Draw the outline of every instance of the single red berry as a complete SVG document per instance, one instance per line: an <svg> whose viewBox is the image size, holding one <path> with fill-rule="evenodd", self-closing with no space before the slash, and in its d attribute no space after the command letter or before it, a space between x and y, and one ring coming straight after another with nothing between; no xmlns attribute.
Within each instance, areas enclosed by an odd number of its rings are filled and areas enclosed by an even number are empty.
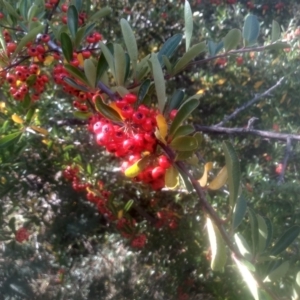
<svg viewBox="0 0 300 300"><path fill-rule="evenodd" d="M152 173L151 173L154 180L162 178L165 174L165 169L159 166L155 167L152 171Z"/></svg>
<svg viewBox="0 0 300 300"><path fill-rule="evenodd" d="M22 227L18 229L15 234L15 238L17 242L21 243L29 239L30 234L29 233L27 229L23 227Z"/></svg>
<svg viewBox="0 0 300 300"><path fill-rule="evenodd" d="M159 166L163 168L163 169L167 169L171 166L171 162L169 160L165 155L161 155L158 159L158 162Z"/></svg>
<svg viewBox="0 0 300 300"><path fill-rule="evenodd" d="M172 120L174 120L177 114L178 110L177 109L173 109L173 111L172 109L169 115L169 118Z"/></svg>
<svg viewBox="0 0 300 300"><path fill-rule="evenodd" d="M128 104L132 104L136 102L137 98L137 96L133 94L128 94L124 96L123 100L127 102Z"/></svg>
<svg viewBox="0 0 300 300"><path fill-rule="evenodd" d="M243 57L240 56L236 58L236 62L237 66L241 66L243 63Z"/></svg>
<svg viewBox="0 0 300 300"><path fill-rule="evenodd" d="M10 54L14 52L17 47L17 44L12 42L8 42L10 43L7 43L7 53Z"/></svg>
<svg viewBox="0 0 300 300"><path fill-rule="evenodd" d="M67 4L63 4L61 7L61 8L63 12L67 12L68 10L68 5Z"/></svg>
<svg viewBox="0 0 300 300"><path fill-rule="evenodd" d="M91 52L87 50L83 51L82 52L82 56L85 58L89 58L91 56Z"/></svg>

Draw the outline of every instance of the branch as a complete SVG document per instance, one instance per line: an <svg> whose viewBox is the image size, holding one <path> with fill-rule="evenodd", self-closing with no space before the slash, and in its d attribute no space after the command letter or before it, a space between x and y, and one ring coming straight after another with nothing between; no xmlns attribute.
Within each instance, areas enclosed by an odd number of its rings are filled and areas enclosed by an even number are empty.
<svg viewBox="0 0 300 300"><path fill-rule="evenodd" d="M223 126L225 123L232 119L236 117L239 113L247 108L252 105L259 100L264 97L267 96L281 84L284 78L285 77L283 77L279 79L275 85L271 87L263 93L261 94L256 95L254 98L244 104L240 107L236 109L233 113L228 116L224 118L224 120L213 126L218 127Z"/></svg>
<svg viewBox="0 0 300 300"><path fill-rule="evenodd" d="M300 135L294 134L277 133L269 131L265 131L252 129L240 128L234 128L220 127L210 126L194 125L196 131L205 132L203 133L221 134L225 134L230 135L228 134L239 135L253 135L263 137L261 138L275 139L283 141L286 141L287 139L300 141Z"/></svg>
<svg viewBox="0 0 300 300"><path fill-rule="evenodd" d="M47 23L45 27L44 34L47 34L48 32L49 26L48 24L52 18L60 2L60 0L58 0L56 4L53 7L51 11L47 17L48 22Z"/></svg>
<svg viewBox="0 0 300 300"><path fill-rule="evenodd" d="M103 92L108 95L111 100L117 100L119 97L104 84L103 82L99 81L97 86L98 86L99 89Z"/></svg>

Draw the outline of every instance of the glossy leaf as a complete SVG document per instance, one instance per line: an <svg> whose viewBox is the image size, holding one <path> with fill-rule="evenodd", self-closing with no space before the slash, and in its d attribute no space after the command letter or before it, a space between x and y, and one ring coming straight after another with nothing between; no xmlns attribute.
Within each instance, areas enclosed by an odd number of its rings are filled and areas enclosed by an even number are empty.
<svg viewBox="0 0 300 300"><path fill-rule="evenodd" d="M224 46L224 42L223 40L218 43L216 43L212 41L209 40L207 45L209 54L211 55L209 56L215 56Z"/></svg>
<svg viewBox="0 0 300 300"><path fill-rule="evenodd" d="M78 12L75 6L76 5L71 5L68 7L67 16L67 22L68 28L70 32L73 39L73 41L76 37L77 32L78 28Z"/></svg>
<svg viewBox="0 0 300 300"><path fill-rule="evenodd" d="M280 40L281 35L281 31L279 23L277 21L273 20L272 25L271 37L271 41L272 43L278 40L279 38Z"/></svg>
<svg viewBox="0 0 300 300"><path fill-rule="evenodd" d="M84 27L79 28L76 34L76 36L74 40L74 48L78 48L83 41L84 35L85 37L86 26Z"/></svg>
<svg viewBox="0 0 300 300"><path fill-rule="evenodd" d="M124 84L125 75L126 71L126 60L125 53L123 49L120 44L114 44L114 60L115 70L116 80L117 84L121 86L122 85Z"/></svg>
<svg viewBox="0 0 300 300"><path fill-rule="evenodd" d="M134 73L136 72L136 69L138 57L138 52L137 43L133 32L129 24L125 19L121 19L120 23L123 36L126 47L131 60Z"/></svg>
<svg viewBox="0 0 300 300"><path fill-rule="evenodd" d="M145 156L133 164L133 165L126 169L124 173L126 177L133 178L139 175L147 166L149 162L149 157L147 156Z"/></svg>
<svg viewBox="0 0 300 300"><path fill-rule="evenodd" d="M174 140L176 137L189 135L193 133L195 130L193 125L186 124L188 125L182 125L179 127L178 128L173 135Z"/></svg>
<svg viewBox="0 0 300 300"><path fill-rule="evenodd" d="M208 188L211 190L217 190L224 186L226 184L228 177L227 167L225 165L219 172L215 178L210 182Z"/></svg>
<svg viewBox="0 0 300 300"><path fill-rule="evenodd" d="M180 71L185 68L187 64L193 60L193 59L206 50L206 44L205 42L201 42L191 47L179 60L176 64L173 71L173 75L177 74Z"/></svg>
<svg viewBox="0 0 300 300"><path fill-rule="evenodd" d="M89 119L92 115L92 113L91 112L75 111L73 113L74 117L75 117L82 120L88 120L88 117Z"/></svg>
<svg viewBox="0 0 300 300"><path fill-rule="evenodd" d="M102 51L102 55L104 55L106 61L110 69L110 70L114 77L115 79L115 71L114 58L111 52L107 46L102 42L100 42L99 45Z"/></svg>
<svg viewBox="0 0 300 300"><path fill-rule="evenodd" d="M247 267L246 267L244 263L239 260L234 256L233 257L233 258L240 272L250 291L255 300L259 300L258 287L257 283L254 277Z"/></svg>
<svg viewBox="0 0 300 300"><path fill-rule="evenodd" d="M219 271L223 273L227 258L226 247L226 246L220 233L219 230L213 223L209 217L207 217L207 222L206 222L208 233L211 251L212 256L211 261L211 269L214 271Z"/></svg>
<svg viewBox="0 0 300 300"><path fill-rule="evenodd" d="M260 25L258 19L257 21L257 17L251 14L248 14L245 20L243 30L243 37L245 46L251 46L256 43L257 39L259 35L260 29Z"/></svg>
<svg viewBox="0 0 300 300"><path fill-rule="evenodd" d="M95 22L100 21L98 22L102 21L101 18L102 18L110 14L111 14L112 10L109 6L105 7L99 10L90 17L89 20L91 22Z"/></svg>
<svg viewBox="0 0 300 300"><path fill-rule="evenodd" d="M251 229L252 247L252 252L256 255L258 247L259 240L258 223L257 216L252 208L248 207L249 216Z"/></svg>
<svg viewBox="0 0 300 300"><path fill-rule="evenodd" d="M240 225L245 216L247 209L247 203L246 199L242 193L238 198L235 206L233 212L233 221L232 225L234 230Z"/></svg>
<svg viewBox="0 0 300 300"><path fill-rule="evenodd" d="M65 69L73 76L79 80L83 83L87 84L88 86L88 83L87 78L86 78L84 73L82 72L77 68L69 64L65 64L67 65L64 65Z"/></svg>
<svg viewBox="0 0 300 300"><path fill-rule="evenodd" d="M154 81L156 92L158 103L158 107L160 112L163 113L166 102L166 91L164 75L160 64L157 57L157 54L152 54L150 61L151 63L154 80Z"/></svg>
<svg viewBox="0 0 300 300"><path fill-rule="evenodd" d="M240 233L236 233L234 236L234 239L236 244L238 248L240 253L241 253L243 257L249 261L251 261L253 257L251 250L249 245L242 235Z"/></svg>
<svg viewBox="0 0 300 300"><path fill-rule="evenodd" d="M256 215L258 223L258 253L262 253L265 249L266 248L266 244L268 236L268 229L267 224L265 220L262 216L258 215Z"/></svg>
<svg viewBox="0 0 300 300"><path fill-rule="evenodd" d="M147 80L144 80L140 86L138 94L138 104L142 103L149 90L151 84L151 80L149 79L145 79Z"/></svg>
<svg viewBox="0 0 300 300"><path fill-rule="evenodd" d="M165 140L167 135L168 129L168 125L166 121L166 120L162 114L158 114L156 117L156 121L159 133L160 138L163 143L166 144L166 140Z"/></svg>
<svg viewBox="0 0 300 300"><path fill-rule="evenodd" d="M197 141L194 137L190 136L180 136L174 139L173 139L170 145L173 150L180 151L189 151L197 149L198 145Z"/></svg>
<svg viewBox="0 0 300 300"><path fill-rule="evenodd" d="M15 50L13 54L15 57L26 45L26 44L34 40L38 34L42 32L44 28L44 25L38 24L31 30L18 42L17 47Z"/></svg>
<svg viewBox="0 0 300 300"><path fill-rule="evenodd" d="M17 19L19 19L19 16L16 10L8 1L4 0L2 0L3 4L4 4L5 8L9 14Z"/></svg>
<svg viewBox="0 0 300 300"><path fill-rule="evenodd" d="M280 50L284 49L291 48L291 45L285 42L277 41L279 42L276 42L272 44L265 46L265 50Z"/></svg>
<svg viewBox="0 0 300 300"><path fill-rule="evenodd" d="M296 225L295 225L291 227L283 234L272 248L269 254L274 256L279 254L285 250L288 246L290 246L298 236L300 232L300 226Z"/></svg>
<svg viewBox="0 0 300 300"><path fill-rule="evenodd" d="M175 166L171 166L166 170L165 177L165 186L170 189L175 189L179 184L179 174L177 168L173 167Z"/></svg>
<svg viewBox="0 0 300 300"><path fill-rule="evenodd" d="M207 162L209 163L206 163L204 167L204 171L202 177L198 180L201 187L205 187L207 183L208 177L208 173L213 167L213 163L211 162Z"/></svg>
<svg viewBox="0 0 300 300"><path fill-rule="evenodd" d="M74 80L73 79L68 77L64 77L63 80L65 82L69 85L78 90L84 91L85 92L89 92L89 89L85 86L79 84Z"/></svg>
<svg viewBox="0 0 300 300"><path fill-rule="evenodd" d="M238 29L231 29L223 39L225 51L227 52L231 50L236 48L240 42L242 37L242 34L240 30Z"/></svg>
<svg viewBox="0 0 300 300"><path fill-rule="evenodd" d="M17 131L19 132L12 133L1 138L0 139L0 148L4 148L16 143L17 139L18 140L22 133L21 131Z"/></svg>
<svg viewBox="0 0 300 300"><path fill-rule="evenodd" d="M228 183L230 195L230 206L233 208L236 202L238 195L240 183L240 167L239 160L235 151L231 143L229 142L223 142L223 149L225 154L225 158L228 174Z"/></svg>
<svg viewBox="0 0 300 300"><path fill-rule="evenodd" d="M184 11L184 15L185 27L184 31L185 33L186 47L186 51L188 51L191 41L193 30L193 16L191 8L189 2L186 0L185 0Z"/></svg>
<svg viewBox="0 0 300 300"><path fill-rule="evenodd" d="M185 95L183 91L181 90L176 90L172 96L172 97L168 99L165 109L165 113L166 115L170 113L173 109L178 109L182 103Z"/></svg>
<svg viewBox="0 0 300 300"><path fill-rule="evenodd" d="M264 282L272 282L276 281L285 276L290 267L290 265L289 261L285 261L278 267L274 270L272 270L264 280Z"/></svg>
<svg viewBox="0 0 300 300"><path fill-rule="evenodd" d="M124 211L127 212L128 212L134 203L134 202L131 198L126 204L124 208Z"/></svg>
<svg viewBox="0 0 300 300"><path fill-rule="evenodd" d="M96 75L96 84L101 79L103 75L107 70L109 66L106 60L106 58L104 54L102 54L99 59L97 64ZM107 44L106 46L108 50L112 53L113 53L113 45L111 44Z"/></svg>
<svg viewBox="0 0 300 300"><path fill-rule="evenodd" d="M104 103L100 96L98 96L97 98L96 96L95 106L97 111L105 117L112 121L121 122L122 120L122 119L118 112L108 105Z"/></svg>
<svg viewBox="0 0 300 300"><path fill-rule="evenodd" d="M63 53L63 54L67 61L70 62L73 58L73 47L72 42L68 34L64 32L62 32L60 37L61 45Z"/></svg>
<svg viewBox="0 0 300 300"><path fill-rule="evenodd" d="M175 161L181 161L185 160L185 161L191 158L192 158L192 157L194 153L193 149L192 151L177 151L176 154Z"/></svg>
<svg viewBox="0 0 300 300"><path fill-rule="evenodd" d="M24 120L19 116L15 113L14 113L11 118L12 118L13 121L18 124L23 124L24 122Z"/></svg>
<svg viewBox="0 0 300 300"><path fill-rule="evenodd" d="M171 138L181 124L185 121L198 106L199 104L199 100L195 99L191 99L191 100L184 102L180 107L170 127L170 129L169 134Z"/></svg>
<svg viewBox="0 0 300 300"><path fill-rule="evenodd" d="M176 34L170 38L165 42L161 48L158 53L158 59L162 67L165 65L163 58L163 56L164 56L169 59L171 57L178 47L182 39L182 34Z"/></svg>
<svg viewBox="0 0 300 300"><path fill-rule="evenodd" d="M88 82L91 87L94 88L96 84L96 68L95 64L94 64L92 59L89 58L84 60L84 72Z"/></svg>

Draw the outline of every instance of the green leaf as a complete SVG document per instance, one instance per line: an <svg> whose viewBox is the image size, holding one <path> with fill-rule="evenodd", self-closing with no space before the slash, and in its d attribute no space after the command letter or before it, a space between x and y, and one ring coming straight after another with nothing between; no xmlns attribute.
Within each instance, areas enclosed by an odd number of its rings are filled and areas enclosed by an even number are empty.
<svg viewBox="0 0 300 300"><path fill-rule="evenodd" d="M279 42L276 42L272 44L265 46L265 50L280 50L288 48L291 48L291 45L285 42L277 41Z"/></svg>
<svg viewBox="0 0 300 300"><path fill-rule="evenodd" d="M170 128L169 134L171 138L175 132L178 128L191 114L198 106L199 104L199 100L195 99L190 99L190 100L183 103L178 110L178 111L170 127Z"/></svg>
<svg viewBox="0 0 300 300"><path fill-rule="evenodd" d="M220 233L218 228L213 223L210 218L207 217L207 224L206 222L207 227L210 245L212 255L211 264L211 268L213 271L217 271L224 272L224 268L227 260L226 247L225 243Z"/></svg>
<svg viewBox="0 0 300 300"><path fill-rule="evenodd" d="M104 56L112 74L115 79L115 71L114 58L111 51L110 50L103 42L100 42L100 47L102 51L102 55L104 55Z"/></svg>
<svg viewBox="0 0 300 300"><path fill-rule="evenodd" d="M246 199L242 193L238 198L235 206L233 212L233 221L232 225L234 230L240 225L244 218L247 210L247 203Z"/></svg>
<svg viewBox="0 0 300 300"><path fill-rule="evenodd" d="M176 90L173 94L171 98L169 98L166 105L164 114L167 116L173 109L178 109L182 103L185 94L184 94L183 90Z"/></svg>
<svg viewBox="0 0 300 300"><path fill-rule="evenodd" d="M102 114L105 117L110 120L117 122L122 122L121 116L118 113L118 112L111 107L105 104L99 95L98 97L97 95L95 103L96 110Z"/></svg>
<svg viewBox="0 0 300 300"><path fill-rule="evenodd" d="M281 35L281 31L279 23L277 21L273 20L272 24L271 41L272 43L278 40L279 38L280 40Z"/></svg>
<svg viewBox="0 0 300 300"><path fill-rule="evenodd" d="M166 67L168 73L171 74L172 72L172 66L168 58L167 58L164 54L162 58L163 62L163 63Z"/></svg>
<svg viewBox="0 0 300 300"><path fill-rule="evenodd" d="M32 119L36 111L36 108L32 107L34 108L30 108L27 113L25 117L25 121L28 125L32 120Z"/></svg>
<svg viewBox="0 0 300 300"><path fill-rule="evenodd" d="M111 14L112 10L109 6L105 7L99 10L90 17L89 20L91 22L95 22L100 21L98 22L102 21L101 18L102 18L110 14Z"/></svg>
<svg viewBox="0 0 300 300"><path fill-rule="evenodd" d="M27 18L29 22L31 22L33 17L35 17L36 14L38 10L38 6L37 5L33 3L29 9L28 11Z"/></svg>
<svg viewBox="0 0 300 300"><path fill-rule="evenodd" d="M115 72L117 85L124 85L124 82L126 70L126 60L125 53L123 49L120 44L114 44L114 58Z"/></svg>
<svg viewBox="0 0 300 300"><path fill-rule="evenodd" d="M21 136L22 132L20 131L13 133L5 136L1 138L0 139L0 148L4 148L16 143L20 136Z"/></svg>
<svg viewBox="0 0 300 300"><path fill-rule="evenodd" d="M149 54L143 58L137 65L136 75L136 79L139 81L141 81L143 77L144 77L148 74L150 70L149 61L151 57L151 55Z"/></svg>
<svg viewBox="0 0 300 300"><path fill-rule="evenodd" d="M289 261L285 261L278 267L270 272L266 278L265 277L264 282L269 282L269 281L273 282L276 281L285 276L290 267L290 265Z"/></svg>
<svg viewBox="0 0 300 300"><path fill-rule="evenodd" d="M158 59L162 67L165 65L163 58L163 56L164 56L169 59L173 54L178 47L182 39L182 34L175 34L175 35L168 39L163 45L158 53Z"/></svg>
<svg viewBox="0 0 300 300"><path fill-rule="evenodd" d="M134 202L132 199L128 201L125 206L124 209L125 212L128 212L134 203Z"/></svg>
<svg viewBox="0 0 300 300"><path fill-rule="evenodd" d="M225 155L225 159L228 172L228 181L230 196L230 206L233 208L236 202L238 195L240 183L240 167L239 160L235 151L231 143L227 141L223 142L223 148Z"/></svg>
<svg viewBox="0 0 300 300"><path fill-rule="evenodd" d="M237 246L239 250L239 251L246 260L251 261L252 261L253 256L251 252L250 246L249 245L242 235L240 233L236 233L234 236L234 239Z"/></svg>
<svg viewBox="0 0 300 300"><path fill-rule="evenodd" d="M76 5L71 5L68 7L67 16L67 22L68 28L70 32L73 39L74 40L75 40L78 28L78 12L75 6Z"/></svg>
<svg viewBox="0 0 300 300"><path fill-rule="evenodd" d="M193 30L193 16L191 8L189 3L187 0L185 1L184 12L185 30L186 48L186 52L187 50L188 52L191 41Z"/></svg>
<svg viewBox="0 0 300 300"><path fill-rule="evenodd" d="M74 47L75 49L81 45L79 44L81 44L84 37L85 36L86 26L79 28L76 34L76 36L74 40Z"/></svg>
<svg viewBox="0 0 300 300"><path fill-rule="evenodd" d="M267 233L267 237L265 249L267 249L271 243L273 236L273 227L271 222L269 218L265 217L264 218L265 222L266 222L268 234Z"/></svg>
<svg viewBox="0 0 300 300"><path fill-rule="evenodd" d="M75 111L73 113L74 117L75 117L82 120L86 120L92 116L93 114L91 112Z"/></svg>
<svg viewBox="0 0 300 300"><path fill-rule="evenodd" d="M258 289L257 283L253 275L252 274L242 261L241 261L234 256L233 257L233 258L238 267L239 270L251 293L255 300L259 300Z"/></svg>
<svg viewBox="0 0 300 300"><path fill-rule="evenodd" d="M218 43L216 43L212 41L209 40L208 43L208 51L210 55L211 56L215 56L224 46L224 42L223 40Z"/></svg>
<svg viewBox="0 0 300 300"><path fill-rule="evenodd" d="M241 31L238 29L231 29L223 39L225 51L227 52L231 50L236 48L240 42L242 35Z"/></svg>
<svg viewBox="0 0 300 300"><path fill-rule="evenodd" d="M172 140L172 141L170 144L171 148L177 151L187 151L196 150L198 146L197 139L191 136L180 136L176 138Z"/></svg>
<svg viewBox="0 0 300 300"><path fill-rule="evenodd" d="M83 72L82 72L77 68L69 64L65 64L67 65L64 65L65 69L67 70L69 74L73 76L83 83L87 84L88 86L89 84L86 77L85 76Z"/></svg>
<svg viewBox="0 0 300 300"><path fill-rule="evenodd" d="M138 52L137 43L133 32L129 24L125 19L121 19L120 23L123 36L126 47L132 63L133 73L136 74L136 70L138 57Z"/></svg>
<svg viewBox="0 0 300 300"><path fill-rule="evenodd" d="M173 189L177 187L179 183L179 173L176 167L172 166L171 166L166 170L165 177L165 186L170 189Z"/></svg>
<svg viewBox="0 0 300 300"><path fill-rule="evenodd" d="M152 54L150 61L152 68L153 75L157 98L158 100L158 107L160 112L163 113L166 102L166 98L165 83L164 75L160 64L157 57L157 54Z"/></svg>
<svg viewBox="0 0 300 300"><path fill-rule="evenodd" d="M73 58L73 49L72 42L68 34L64 32L62 32L60 37L61 45L64 57L65 57L68 62L70 62Z"/></svg>
<svg viewBox="0 0 300 300"><path fill-rule="evenodd" d="M108 64L106 60L105 55L101 55L99 59L97 64L96 79L96 84L101 79L103 75L106 71L108 68ZM112 53L113 53L113 44L110 43L106 45L107 49Z"/></svg>
<svg viewBox="0 0 300 300"><path fill-rule="evenodd" d="M186 124L188 125L182 125L179 127L177 129L174 133L173 135L173 139L175 139L177 137L182 136L186 136L191 134L194 133L195 129L193 125L192 125Z"/></svg>
<svg viewBox="0 0 300 300"><path fill-rule="evenodd" d="M35 39L37 35L38 34L42 32L44 28L44 26L40 24L36 24L36 26L31 30L22 38L18 44L16 49L13 54L13 56L16 56L23 48L28 43Z"/></svg>
<svg viewBox="0 0 300 300"><path fill-rule="evenodd" d="M296 225L290 227L279 239L275 245L273 247L270 252L270 255L276 256L286 249L289 245L293 243L293 242L298 236L300 232L300 226Z"/></svg>
<svg viewBox="0 0 300 300"><path fill-rule="evenodd" d="M24 101L23 99L22 105L25 110L29 109L29 106L30 108L32 102L31 99L30 95L27 93L25 96Z"/></svg>
<svg viewBox="0 0 300 300"><path fill-rule="evenodd" d="M84 60L84 72L89 84L92 88L95 88L96 82L96 68L95 64L94 64L92 59L89 58Z"/></svg>
<svg viewBox="0 0 300 300"><path fill-rule="evenodd" d="M138 105L143 102L143 101L149 90L151 84L151 80L149 79L145 79L147 80L144 80L140 86L138 94Z"/></svg>
<svg viewBox="0 0 300 300"><path fill-rule="evenodd" d="M2 0L3 4L4 4L5 8L9 14L17 19L19 19L19 16L15 8L11 6L11 5L8 1L4 0Z"/></svg>
<svg viewBox="0 0 300 300"><path fill-rule="evenodd" d="M65 82L72 87L78 90L84 91L85 92L89 92L90 90L85 86L79 84L74 80L68 77L64 77L63 80Z"/></svg>
<svg viewBox="0 0 300 300"><path fill-rule="evenodd" d="M251 229L252 247L252 251L254 255L256 255L259 241L258 224L257 216L252 208L248 207L249 216Z"/></svg>
<svg viewBox="0 0 300 300"><path fill-rule="evenodd" d="M74 0L70 3L74 5L75 5L76 8L78 12L80 12L82 8L82 0Z"/></svg>
<svg viewBox="0 0 300 300"><path fill-rule="evenodd" d="M258 215L256 215L258 223L258 254L263 253L266 248L266 244L268 236L268 228L267 224L265 220L262 216Z"/></svg>
<svg viewBox="0 0 300 300"><path fill-rule="evenodd" d="M205 42L201 42L191 47L179 60L176 64L173 71L173 75L177 74L180 71L190 62L201 53L205 51L206 49L206 44Z"/></svg>
<svg viewBox="0 0 300 300"><path fill-rule="evenodd" d="M124 82L126 82L129 76L130 72L130 57L128 53L125 53L125 75Z"/></svg>
<svg viewBox="0 0 300 300"><path fill-rule="evenodd" d="M244 45L247 46L251 46L255 44L259 35L260 29L260 25L257 19L257 17L251 14L248 14L245 20L243 29L243 33Z"/></svg>

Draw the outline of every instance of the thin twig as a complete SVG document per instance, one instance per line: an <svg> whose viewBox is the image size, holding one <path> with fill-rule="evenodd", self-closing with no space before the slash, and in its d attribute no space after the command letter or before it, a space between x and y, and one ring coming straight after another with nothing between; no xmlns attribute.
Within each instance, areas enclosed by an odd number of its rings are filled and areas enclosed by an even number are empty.
<svg viewBox="0 0 300 300"><path fill-rule="evenodd" d="M0 27L11 30L15 31L24 32L24 30L20 28L18 28L7 26L0 24Z"/></svg>
<svg viewBox="0 0 300 300"><path fill-rule="evenodd" d="M247 108L252 105L263 97L267 96L281 84L284 78L284 76L277 81L277 83L264 92L264 93L256 95L254 98L244 104L240 107L236 109L233 113L228 116L224 118L224 120L213 126L218 127L223 126L225 123L232 119L236 117L239 113Z"/></svg>
<svg viewBox="0 0 300 300"><path fill-rule="evenodd" d="M287 139L300 141L300 135L296 134L274 133L276 132L269 131L265 131L252 129L240 128L234 128L220 127L210 126L194 125L196 131L205 132L203 133L222 134L230 135L228 134L237 135L252 135L259 136L263 138L271 139L275 139L283 141L286 141Z"/></svg>
<svg viewBox="0 0 300 300"><path fill-rule="evenodd" d="M99 81L97 86L98 86L99 89L103 92L108 95L111 100L117 100L119 97L104 84L103 82Z"/></svg>
<svg viewBox="0 0 300 300"><path fill-rule="evenodd" d="M284 179L285 172L287 165L289 157L291 153L291 139L287 137L286 146L285 154L282 165L282 169L279 176L278 180L278 184L283 183Z"/></svg>
<svg viewBox="0 0 300 300"><path fill-rule="evenodd" d="M51 11L47 17L48 22L47 23L45 27L44 34L47 34L49 29L49 24L48 24L52 18L60 2L60 0L58 0L56 4L53 7Z"/></svg>

